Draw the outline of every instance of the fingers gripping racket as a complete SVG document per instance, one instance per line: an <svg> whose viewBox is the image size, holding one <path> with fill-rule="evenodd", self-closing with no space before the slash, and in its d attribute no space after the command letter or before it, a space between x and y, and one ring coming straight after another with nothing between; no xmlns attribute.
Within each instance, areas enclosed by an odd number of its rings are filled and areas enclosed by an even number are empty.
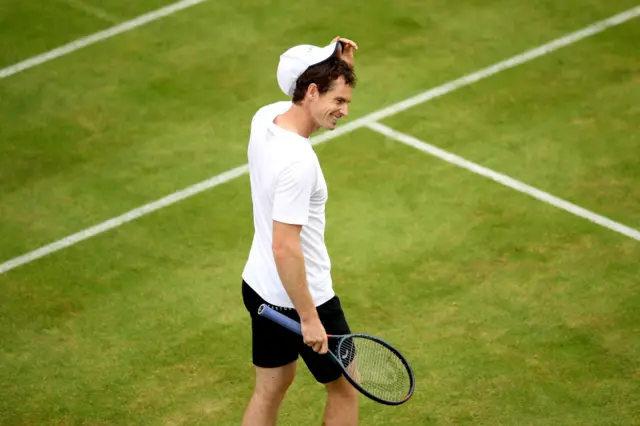
<svg viewBox="0 0 640 426"><path fill-rule="evenodd" d="M413 372L408 362L400 352L388 343L376 337L364 334L348 334L346 335L326 335L330 339L335 339L337 343L335 351L329 350L327 354L340 368L346 379L358 390L366 396L377 402L389 405L398 405L404 403L412 396L415 386L415 380ZM302 332L300 323L278 312L267 305L263 303L258 310L258 314L280 325L301 336Z"/></svg>

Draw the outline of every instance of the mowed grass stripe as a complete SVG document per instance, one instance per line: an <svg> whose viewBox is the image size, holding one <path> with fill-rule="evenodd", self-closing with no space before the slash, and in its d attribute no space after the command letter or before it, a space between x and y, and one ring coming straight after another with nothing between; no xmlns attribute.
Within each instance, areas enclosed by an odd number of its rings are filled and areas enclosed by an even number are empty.
<svg viewBox="0 0 640 426"><path fill-rule="evenodd" d="M173 4L145 14L107 29L79 39L49 51L4 68L0 69L0 79L6 78L18 73L68 54L98 42L154 21L203 2L207 0L182 0Z"/></svg>
<svg viewBox="0 0 640 426"><path fill-rule="evenodd" d="M147 214L180 201L197 193L216 187L248 172L248 166L245 165L228 171L197 184L171 194L163 198L130 211L120 216L111 219L93 227L84 230L22 256L13 259L0 265L0 274L23 264L27 263L51 253L75 244L79 242L127 223Z"/></svg>
<svg viewBox="0 0 640 426"><path fill-rule="evenodd" d="M68 43L125 21L175 2L177 0L143 0L132 2L125 0L53 0L44 2L0 2L0 69L51 50ZM50 68L44 73L51 77L55 76L55 68Z"/></svg>
<svg viewBox="0 0 640 426"><path fill-rule="evenodd" d="M67 42L94 32L107 26L102 20L83 11L73 8L61 0L42 2L0 2L0 69L4 68L32 56L59 46ZM64 21L64 25L59 24Z"/></svg>
<svg viewBox="0 0 640 426"><path fill-rule="evenodd" d="M636 41L640 36L640 26L630 24L617 27L574 46L557 55L548 56L526 66L484 81L470 88L396 116L383 124L424 141L431 142L440 148L526 183L634 229L640 229L640 193L636 189L640 184L640 158L634 154L640 144L640 105L636 101L640 96L634 53L638 50Z"/></svg>
<svg viewBox="0 0 640 426"><path fill-rule="evenodd" d="M500 173L477 164L406 134L379 123L371 123L367 126L374 131L412 147L480 175L493 180L506 186L573 214L628 237L640 241L640 232L632 228L587 210L583 208Z"/></svg>
<svg viewBox="0 0 640 426"><path fill-rule="evenodd" d="M549 53L602 31L612 26L620 24L634 18L640 14L639 6L560 38L516 56L422 93L416 96L355 120L330 133L326 133L315 138L313 143L320 143L351 131L369 123L389 117L414 106L434 99L462 87ZM7 261L0 265L0 273L6 272L14 268L98 234L140 216L139 213L146 214L147 211L144 206L106 222L82 231L38 249ZM192 196L209 186L201 182L180 192ZM169 205L162 200L179 200L183 198L170 195L147 205ZM245 165L233 170L247 169Z"/></svg>
<svg viewBox="0 0 640 426"><path fill-rule="evenodd" d="M376 333L403 348L417 372L419 388L411 404L392 410L363 399L362 422L369 425L462 424L629 424L635 416L637 384L628 376L638 369L638 290L633 281L638 245L500 186L367 131L347 134L343 144L317 146L329 186L327 242L333 260L335 285L354 330ZM247 176L113 231L112 238L97 238L61 253L59 259L44 259L38 268L24 268L1 278L6 302L0 306L3 363L1 408L9 424L105 423L110 424L237 424L252 388L249 318L241 302L239 275L252 239L251 208ZM325 393L302 367L282 413L282 425L314 424L320 415Z"/></svg>

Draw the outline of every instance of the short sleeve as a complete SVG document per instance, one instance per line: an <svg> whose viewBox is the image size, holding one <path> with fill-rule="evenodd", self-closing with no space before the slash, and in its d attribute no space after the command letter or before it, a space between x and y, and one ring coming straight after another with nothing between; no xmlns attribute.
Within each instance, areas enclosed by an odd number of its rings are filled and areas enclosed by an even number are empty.
<svg viewBox="0 0 640 426"><path fill-rule="evenodd" d="M308 220L310 201L312 191L315 180L315 168L308 162L298 161L288 165L287 167L283 169L276 180L275 189L272 218L277 221L290 224L305 225Z"/></svg>

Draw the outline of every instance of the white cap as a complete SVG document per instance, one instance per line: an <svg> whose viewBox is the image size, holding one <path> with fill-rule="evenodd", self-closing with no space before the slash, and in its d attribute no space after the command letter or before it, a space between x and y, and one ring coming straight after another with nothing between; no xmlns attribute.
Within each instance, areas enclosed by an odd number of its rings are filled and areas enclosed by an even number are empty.
<svg viewBox="0 0 640 426"><path fill-rule="evenodd" d="M324 47L319 47L311 45L299 45L291 48L281 55L277 71L277 78L279 86L286 95L292 96L295 90L297 80L309 67L325 60L332 56L337 50L339 44L342 44L338 41L330 44Z"/></svg>

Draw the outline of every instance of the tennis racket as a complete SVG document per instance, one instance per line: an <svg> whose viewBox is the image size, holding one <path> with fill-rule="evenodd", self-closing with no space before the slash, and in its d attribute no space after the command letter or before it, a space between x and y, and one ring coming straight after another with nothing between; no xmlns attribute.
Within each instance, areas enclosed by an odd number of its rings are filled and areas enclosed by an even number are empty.
<svg viewBox="0 0 640 426"><path fill-rule="evenodd" d="M386 405L398 405L408 401L413 394L415 386L415 380L413 372L408 362L400 352L388 343L376 337L365 334L349 334L345 335L326 335L330 339L336 340L335 352L329 349L326 355L330 357L338 366L347 380L360 392L373 400ZM301 336L302 332L300 323L278 312L267 305L263 303L258 310L258 314L276 323Z"/></svg>

